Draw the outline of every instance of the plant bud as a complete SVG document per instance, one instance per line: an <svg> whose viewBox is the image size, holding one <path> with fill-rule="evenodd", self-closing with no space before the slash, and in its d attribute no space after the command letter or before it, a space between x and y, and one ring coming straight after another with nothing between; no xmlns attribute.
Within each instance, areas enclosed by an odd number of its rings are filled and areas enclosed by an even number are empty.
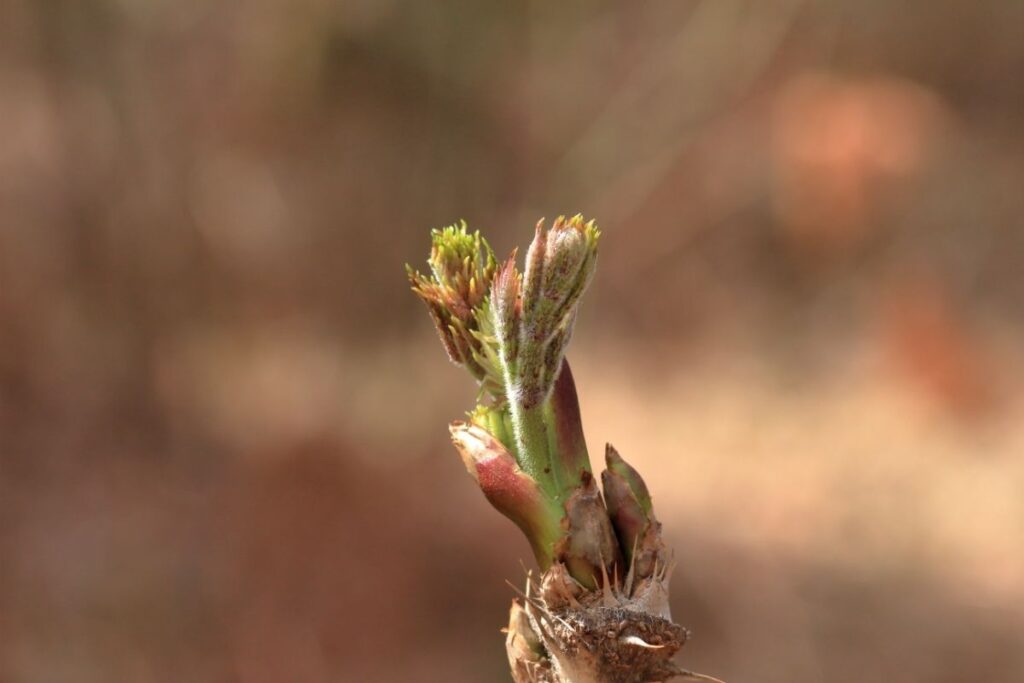
<svg viewBox="0 0 1024 683"><path fill-rule="evenodd" d="M660 537L660 525L654 517L650 495L644 482L636 470L626 463L609 443L606 448L607 469L601 474L608 514L632 574L637 580L651 576L657 564L665 562L664 547Z"/></svg>
<svg viewBox="0 0 1024 683"><path fill-rule="evenodd" d="M512 455L497 439L478 425L457 421L450 425L451 438L462 457L467 469L477 482L492 506L515 523L526 535L542 570L551 565L554 545L562 534L560 524L563 513L553 501L546 497L535 480L520 469Z"/></svg>
<svg viewBox="0 0 1024 683"><path fill-rule="evenodd" d="M444 347L451 361L468 369L472 375L491 392L501 386L501 374L490 359L491 354L480 337L481 318L485 312L485 305L497 265L491 248L478 232L470 233L463 223L431 231L432 247L429 259L430 275L421 274L407 265L406 270L412 289L425 303Z"/></svg>
<svg viewBox="0 0 1024 683"><path fill-rule="evenodd" d="M572 290L588 254L588 246L581 217L577 216L567 222L563 217L559 217L553 226L548 236L548 248L544 265L543 289L545 298L560 304Z"/></svg>
<svg viewBox="0 0 1024 683"><path fill-rule="evenodd" d="M555 559L565 565L574 579L586 588L593 590L602 585L603 578L616 574L616 566L621 564L621 554L600 494L592 476L587 471L582 478L582 482L569 497L565 504L567 528L564 537L555 548Z"/></svg>
<svg viewBox="0 0 1024 683"><path fill-rule="evenodd" d="M609 471L616 473L623 478L642 507L644 512L648 516L652 515L653 506L651 498L646 485L638 471L626 462L611 444L606 444L606 465Z"/></svg>
<svg viewBox="0 0 1024 683"><path fill-rule="evenodd" d="M522 317L517 372L523 404L528 408L537 405L546 398L558 373L565 350L572 333L578 303L594 272L597 242L600 233L593 222L584 223L582 217L578 215L567 221L563 216L557 219L550 230L545 229L542 221L537 225L535 238L528 251L523 290Z"/></svg>

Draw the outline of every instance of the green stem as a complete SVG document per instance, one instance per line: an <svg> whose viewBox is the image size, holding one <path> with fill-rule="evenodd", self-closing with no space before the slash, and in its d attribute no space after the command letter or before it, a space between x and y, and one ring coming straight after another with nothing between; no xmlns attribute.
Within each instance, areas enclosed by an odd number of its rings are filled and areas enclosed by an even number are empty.
<svg viewBox="0 0 1024 683"><path fill-rule="evenodd" d="M544 418L543 403L526 409L520 401L510 400L509 407L515 436L516 448L520 466L539 483L543 491L554 500L562 502L563 498L560 473L551 456L548 431Z"/></svg>
<svg viewBox="0 0 1024 683"><path fill-rule="evenodd" d="M510 424L506 433L514 435L514 445L509 448L517 453L517 459L523 469L528 471L559 504L564 504L581 483L584 472L592 472L582 429L580 411L571 372L567 360L562 366L550 395L538 406L528 408L519 403L511 402L509 411L505 412Z"/></svg>

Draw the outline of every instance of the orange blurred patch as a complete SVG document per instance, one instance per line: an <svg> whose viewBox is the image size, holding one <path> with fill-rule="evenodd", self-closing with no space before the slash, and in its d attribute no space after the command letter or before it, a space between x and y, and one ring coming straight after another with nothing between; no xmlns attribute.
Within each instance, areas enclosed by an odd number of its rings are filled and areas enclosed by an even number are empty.
<svg viewBox="0 0 1024 683"><path fill-rule="evenodd" d="M775 103L772 121L773 206L778 224L788 242L799 250L818 254L841 253L857 246L878 226L872 219L875 208L892 182L904 180L921 172L949 118L947 109L932 91L912 82L890 77L851 79L825 74L814 73L798 76L783 87Z"/></svg>
<svg viewBox="0 0 1024 683"><path fill-rule="evenodd" d="M962 417L975 417L986 413L995 407L996 395L992 370L985 361L986 350L963 316L957 311L949 294L939 280L926 275L906 276L892 286L882 301L883 339L888 355L897 371L929 399Z"/></svg>

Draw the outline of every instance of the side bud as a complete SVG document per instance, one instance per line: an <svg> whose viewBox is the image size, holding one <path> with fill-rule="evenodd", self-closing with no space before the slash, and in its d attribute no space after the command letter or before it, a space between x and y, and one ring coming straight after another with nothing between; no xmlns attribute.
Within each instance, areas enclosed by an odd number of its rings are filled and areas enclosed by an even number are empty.
<svg viewBox="0 0 1024 683"><path fill-rule="evenodd" d="M565 565L572 577L583 586L592 590L602 586L605 580L618 574L616 567L621 565L619 546L611 527L607 513L594 479L588 472L584 472L580 486L576 488L565 503L566 517L566 528L564 537L555 550L555 558Z"/></svg>
<svg viewBox="0 0 1024 683"><path fill-rule="evenodd" d="M654 517L651 499L645 484L637 471L624 460L609 443L606 448L606 470L601 474L608 514L633 575L638 580L650 577L658 566L666 566L665 549L660 536L660 524Z"/></svg>
<svg viewBox="0 0 1024 683"><path fill-rule="evenodd" d="M562 535L561 524L563 513L555 503L546 496L536 481L520 469L514 458L499 440L478 425L457 421L450 425L451 438L460 454L469 473L474 477L490 504L517 525L527 537L541 568L546 569L552 561L555 544Z"/></svg>

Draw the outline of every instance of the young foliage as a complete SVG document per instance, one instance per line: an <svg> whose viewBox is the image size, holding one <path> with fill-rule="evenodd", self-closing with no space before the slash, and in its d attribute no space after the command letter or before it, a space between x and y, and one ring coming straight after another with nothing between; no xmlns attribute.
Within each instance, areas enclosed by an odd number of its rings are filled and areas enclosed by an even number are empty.
<svg viewBox="0 0 1024 683"><path fill-rule="evenodd" d="M565 356L583 295L595 272L600 232L594 223L578 216L557 218L550 227L539 221L520 273L514 252L500 264L479 232L469 232L465 222L434 231L427 275L406 267L413 291L424 301L451 361L466 368L480 386L480 402L465 420L450 423L451 437L466 466L492 506L516 524L527 538L543 573L537 586L529 579L523 601L512 604L506 647L516 683L636 683L665 680L674 676L716 680L680 670L670 659L686 640L686 630L670 621L667 581L673 564L661 540L661 526L654 516L651 497L640 475L609 444L602 478L603 498L591 469L574 380Z"/></svg>

